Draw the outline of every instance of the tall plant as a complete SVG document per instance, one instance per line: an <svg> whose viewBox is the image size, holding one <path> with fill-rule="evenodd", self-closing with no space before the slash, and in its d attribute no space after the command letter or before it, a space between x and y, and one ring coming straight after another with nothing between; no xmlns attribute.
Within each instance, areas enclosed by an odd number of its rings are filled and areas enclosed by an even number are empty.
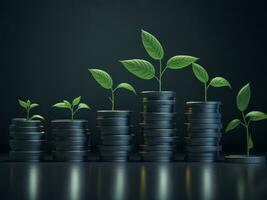
<svg viewBox="0 0 267 200"><path fill-rule="evenodd" d="M241 113L241 120L237 118L230 121L227 126L224 132L228 132L234 129L241 124L245 129L246 133L246 151L248 157L250 153L250 151L254 146L252 138L252 135L249 129L249 126L251 122L256 121L267 119L267 115L263 112L259 111L252 111L245 114L245 110L246 110L249 104L251 96L251 92L250 85L249 83L247 84L241 88L237 95L236 100L236 104L238 109Z"/></svg>
<svg viewBox="0 0 267 200"><path fill-rule="evenodd" d="M215 87L226 87L224 86L231 88L230 82L225 79L226 78L221 77L217 77L213 78L209 83L209 76L207 71L200 65L196 63L193 63L192 66L193 72L195 76L200 82L204 83L204 100L207 101L208 97L208 89L210 86Z"/></svg>
<svg viewBox="0 0 267 200"><path fill-rule="evenodd" d="M148 80L153 79L153 78L157 80L158 84L159 91L163 90L162 89L162 79L164 74L167 69L182 69L190 65L198 60L198 58L192 56L182 55L177 55L170 58L165 65L161 64L164 57L164 52L163 48L161 44L157 38L151 34L143 30L141 30L141 37L143 45L146 51L151 58L158 62L159 68L159 70L158 74L156 74L154 66L148 61L142 59L138 59L122 60L120 61L125 68L130 72L136 76L142 79Z"/></svg>
<svg viewBox="0 0 267 200"><path fill-rule="evenodd" d="M115 108L115 92L120 88L122 88L130 91L136 94L136 92L133 86L128 83L122 83L118 84L114 89L113 82L113 81L110 75L106 72L102 70L98 69L88 69L91 74L98 84L102 86L102 87L111 91L111 97L109 97L109 99L111 102L112 107L111 105L112 110L116 109Z"/></svg>

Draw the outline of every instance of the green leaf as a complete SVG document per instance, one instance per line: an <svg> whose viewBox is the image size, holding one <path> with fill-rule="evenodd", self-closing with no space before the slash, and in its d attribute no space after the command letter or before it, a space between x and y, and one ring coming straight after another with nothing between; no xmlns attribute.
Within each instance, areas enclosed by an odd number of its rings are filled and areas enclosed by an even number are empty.
<svg viewBox="0 0 267 200"><path fill-rule="evenodd" d="M36 119L45 120L44 117L43 117L40 115L34 115L30 118L31 120Z"/></svg>
<svg viewBox="0 0 267 200"><path fill-rule="evenodd" d="M30 105L30 109L34 108L39 106L39 104L34 103Z"/></svg>
<svg viewBox="0 0 267 200"><path fill-rule="evenodd" d="M79 104L81 100L81 96L80 96L76 98L72 101L72 105L73 107Z"/></svg>
<svg viewBox="0 0 267 200"><path fill-rule="evenodd" d="M142 42L144 47L147 52L153 59L157 60L161 60L164 56L164 51L161 44L160 43L157 39L156 37L155 37L151 34L143 30L142 29L141 34Z"/></svg>
<svg viewBox="0 0 267 200"><path fill-rule="evenodd" d="M229 122L225 130L225 132L227 132L231 130L232 130L238 126L241 122L239 119L233 119L233 120Z"/></svg>
<svg viewBox="0 0 267 200"><path fill-rule="evenodd" d="M69 109L69 107L63 102L59 102L61 103L57 103L53 105L53 107L60 108Z"/></svg>
<svg viewBox="0 0 267 200"><path fill-rule="evenodd" d="M21 107L25 108L26 110L28 107L28 106L27 102L26 102L22 100L18 99L18 101Z"/></svg>
<svg viewBox="0 0 267 200"><path fill-rule="evenodd" d="M171 69L181 69L186 67L190 65L198 60L198 58L192 56L182 55L177 55L179 56L175 56L169 59L167 63L167 67Z"/></svg>
<svg viewBox="0 0 267 200"><path fill-rule="evenodd" d="M153 65L149 62L144 60L138 59L133 59L131 60L126 60L120 61L125 68L130 72L136 76L142 79L148 80L153 78L155 75L155 70Z"/></svg>
<svg viewBox="0 0 267 200"><path fill-rule="evenodd" d="M87 104L83 103L81 103L78 105L78 109L90 109L90 108Z"/></svg>
<svg viewBox="0 0 267 200"><path fill-rule="evenodd" d="M210 83L211 86L216 87L227 87L231 88L231 86L229 82L229 81L222 77L216 77L212 79Z"/></svg>
<svg viewBox="0 0 267 200"><path fill-rule="evenodd" d="M27 102L28 107L30 107L31 103L30 99L29 101L28 99Z"/></svg>
<svg viewBox="0 0 267 200"><path fill-rule="evenodd" d="M194 75L195 75L198 80L204 83L207 83L209 79L209 76L206 70L200 65L196 63L193 63L192 66Z"/></svg>
<svg viewBox="0 0 267 200"><path fill-rule="evenodd" d="M136 93L136 92L133 86L127 83L121 83L115 88L117 89L122 88L130 91L134 93L135 95Z"/></svg>
<svg viewBox="0 0 267 200"><path fill-rule="evenodd" d="M253 141L251 135L250 135L248 139L248 148L251 149L254 147Z"/></svg>
<svg viewBox="0 0 267 200"><path fill-rule="evenodd" d="M67 107L67 108L71 109L72 108L72 104L68 101L67 100L63 100L63 101Z"/></svg>
<svg viewBox="0 0 267 200"><path fill-rule="evenodd" d="M247 107L249 103L251 94L250 85L249 83L247 84L241 88L237 95L236 99L236 103L239 110L242 111L246 110Z"/></svg>
<svg viewBox="0 0 267 200"><path fill-rule="evenodd" d="M259 111L252 111L248 113L247 113L245 117L247 118L247 117L252 121L258 121L262 120L267 119L267 115L263 112Z"/></svg>
<svg viewBox="0 0 267 200"><path fill-rule="evenodd" d="M113 82L111 76L106 72L102 70L96 69L88 69L89 71L97 82L98 83L104 88L107 89L111 89L113 85Z"/></svg>

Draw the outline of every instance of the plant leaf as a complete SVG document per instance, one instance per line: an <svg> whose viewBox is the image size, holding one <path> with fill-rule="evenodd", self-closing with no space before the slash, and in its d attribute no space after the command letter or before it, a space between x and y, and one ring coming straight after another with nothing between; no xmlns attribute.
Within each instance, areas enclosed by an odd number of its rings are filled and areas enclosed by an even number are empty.
<svg viewBox="0 0 267 200"><path fill-rule="evenodd" d="M200 65L196 63L193 63L192 66L194 75L195 75L198 80L204 83L207 83L209 79L209 76L206 70Z"/></svg>
<svg viewBox="0 0 267 200"><path fill-rule="evenodd" d="M216 87L226 87L224 86L231 88L231 86L229 82L229 81L222 77L216 77L212 79L210 83L211 86Z"/></svg>
<svg viewBox="0 0 267 200"><path fill-rule="evenodd" d="M130 72L136 76L142 79L148 80L153 78L155 74L155 70L153 65L149 62L141 59L134 59L130 60L126 60L120 61L125 68Z"/></svg>
<svg viewBox="0 0 267 200"><path fill-rule="evenodd" d="M76 98L72 101L72 105L73 107L79 104L81 100L81 96L80 96Z"/></svg>
<svg viewBox="0 0 267 200"><path fill-rule="evenodd" d="M144 47L147 52L153 59L157 60L161 60L164 56L164 51L161 44L160 43L157 39L156 37L149 33L143 30L142 29L141 34L142 42Z"/></svg>
<svg viewBox="0 0 267 200"><path fill-rule="evenodd" d="M236 99L236 103L238 108L240 111L244 111L247 107L249 103L251 94L250 85L249 83L247 84L241 88L237 95Z"/></svg>
<svg viewBox="0 0 267 200"><path fill-rule="evenodd" d="M233 119L233 120L229 122L225 130L225 132L227 132L231 130L232 130L238 126L241 122L239 119Z"/></svg>
<svg viewBox="0 0 267 200"><path fill-rule="evenodd" d="M186 67L190 65L198 60L198 58L192 56L182 55L178 55L176 56L175 56L169 59L167 63L167 67L171 69L181 69Z"/></svg>
<svg viewBox="0 0 267 200"><path fill-rule="evenodd" d="M69 101L65 100L63 100L63 101L67 107L67 108L71 109L72 105Z"/></svg>
<svg viewBox="0 0 267 200"><path fill-rule="evenodd" d="M34 103L30 105L30 109L34 108L39 106L39 104Z"/></svg>
<svg viewBox="0 0 267 200"><path fill-rule="evenodd" d="M63 102L59 102L61 103L57 103L53 105L53 107L60 108L69 109L69 107Z"/></svg>
<svg viewBox="0 0 267 200"><path fill-rule="evenodd" d="M250 135L248 139L248 148L251 149L254 147L253 141L251 135Z"/></svg>
<svg viewBox="0 0 267 200"><path fill-rule="evenodd" d="M25 108L26 110L28 107L28 106L27 102L26 102L22 100L18 99L18 101L21 107Z"/></svg>
<svg viewBox="0 0 267 200"><path fill-rule="evenodd" d="M134 93L135 95L136 93L136 92L133 86L127 83L121 83L115 88L117 89L122 88L130 91Z"/></svg>
<svg viewBox="0 0 267 200"><path fill-rule="evenodd" d="M89 71L97 82L98 83L104 88L107 89L111 89L113 85L113 81L110 75L106 72L102 70L96 69L88 69Z"/></svg>
<svg viewBox="0 0 267 200"><path fill-rule="evenodd" d="M78 105L78 109L90 109L90 108L87 104L83 103L81 103Z"/></svg>
<svg viewBox="0 0 267 200"><path fill-rule="evenodd" d="M30 118L31 120L36 119L45 120L44 117L43 117L40 115L34 115Z"/></svg>
<svg viewBox="0 0 267 200"><path fill-rule="evenodd" d="M30 99L29 101L28 99L27 102L28 107L30 107L31 103Z"/></svg>
<svg viewBox="0 0 267 200"><path fill-rule="evenodd" d="M247 118L247 117L252 121L258 121L262 120L267 119L267 115L263 112L259 111L252 111L248 113L247 113L245 117Z"/></svg>

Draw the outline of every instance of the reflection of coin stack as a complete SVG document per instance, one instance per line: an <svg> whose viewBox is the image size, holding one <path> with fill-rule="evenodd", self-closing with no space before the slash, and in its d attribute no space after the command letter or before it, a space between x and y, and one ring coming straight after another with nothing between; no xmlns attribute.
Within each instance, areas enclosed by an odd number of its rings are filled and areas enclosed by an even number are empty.
<svg viewBox="0 0 267 200"><path fill-rule="evenodd" d="M53 154L54 160L59 161L85 161L88 159L89 147L89 138L88 121L84 120L55 120L51 122L52 126L52 133L54 141L54 150Z"/></svg>
<svg viewBox="0 0 267 200"><path fill-rule="evenodd" d="M39 161L44 159L45 151L46 140L45 139L45 134L43 130L42 122L37 120L16 119L12 119L12 123L10 126L10 138L9 143L11 148L10 155L10 159L16 161Z"/></svg>
<svg viewBox="0 0 267 200"><path fill-rule="evenodd" d="M101 160L103 161L126 162L129 158L129 153L131 149L131 130L130 117L131 111L114 111L104 110L102 111L97 111L97 124L100 131L101 139L101 144L99 147Z"/></svg>
<svg viewBox="0 0 267 200"><path fill-rule="evenodd" d="M174 158L176 143L176 125L175 120L176 116L175 109L175 104L176 100L175 97L175 93L170 91L156 92L151 92L142 92L141 94L143 97L143 111L141 114L143 118L143 122L141 123L142 131L144 138L144 145L141 145L142 151L140 152L141 156L144 161L172 161Z"/></svg>
<svg viewBox="0 0 267 200"><path fill-rule="evenodd" d="M221 137L221 131L222 127L220 109L221 102L187 102L187 110L185 114L187 117L187 124L186 122L187 127L188 137L185 137L186 145L186 155L185 159L188 161L211 162L213 162L217 160L222 147L219 144Z"/></svg>

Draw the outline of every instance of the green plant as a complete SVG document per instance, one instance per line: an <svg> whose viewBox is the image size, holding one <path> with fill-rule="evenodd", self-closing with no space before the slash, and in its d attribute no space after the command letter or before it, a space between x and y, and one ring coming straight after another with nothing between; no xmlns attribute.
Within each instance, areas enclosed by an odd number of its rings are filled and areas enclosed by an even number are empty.
<svg viewBox="0 0 267 200"><path fill-rule="evenodd" d="M249 150L253 148L254 144L253 143L252 136L249 130L249 126L252 121L258 121L262 120L267 119L267 115L263 112L259 111L253 111L249 112L246 114L244 113L248 106L250 101L251 93L250 85L249 83L247 84L241 88L237 95L236 100L236 104L238 109L241 113L242 117L242 121L239 119L234 119L229 122L225 130L225 132L227 132L236 128L240 124L245 128L246 132L246 139L247 143L246 148L247 156L249 156Z"/></svg>
<svg viewBox="0 0 267 200"><path fill-rule="evenodd" d="M118 87L113 88L113 81L110 75L106 72L102 70L96 69L88 69L91 74L96 81L100 85L104 88L107 89L111 90L111 97L108 98L110 99L112 106L112 110L114 110L115 106L115 93L117 89L122 88L130 91L136 94L136 92L134 88L130 84L126 83L121 83L116 86Z"/></svg>
<svg viewBox="0 0 267 200"><path fill-rule="evenodd" d="M206 70L200 65L196 63L192 63L192 66L193 72L197 79L203 83L204 83L204 89L205 87L204 94L204 98L206 102L208 94L207 94L209 86L216 87L223 87L227 86L227 87L231 88L231 86L230 84L225 78L221 77L217 77L213 78L208 84L209 78L209 76Z"/></svg>
<svg viewBox="0 0 267 200"><path fill-rule="evenodd" d="M192 56L182 55L177 55L170 58L167 62L166 66L164 68L162 65L162 61L164 57L164 51L162 46L156 37L149 33L143 30L141 32L141 37L143 45L146 51L150 57L159 62L159 72L157 76L153 65L149 62L145 60L141 59L122 60L120 61L125 68L130 72L139 78L147 80L155 78L158 82L159 86L159 91L163 90L162 89L162 78L164 74L167 69L181 69L186 67L190 65L198 60L198 58Z"/></svg>
<svg viewBox="0 0 267 200"><path fill-rule="evenodd" d="M26 120L40 119L43 120L45 119L40 115L36 115L30 116L30 113L31 109L32 109L39 106L39 104L35 103L31 103L31 101L29 100L25 100L25 101L18 99L19 105L26 110Z"/></svg>
<svg viewBox="0 0 267 200"><path fill-rule="evenodd" d="M74 99L73 99L71 103L69 101L65 100L62 101L64 102L60 102L53 105L53 107L65 109L69 109L71 112L71 117L72 121L74 119L74 115L76 114L78 110L83 109L90 109L90 108L87 104L79 102L81 101L81 96L80 96L78 97Z"/></svg>

